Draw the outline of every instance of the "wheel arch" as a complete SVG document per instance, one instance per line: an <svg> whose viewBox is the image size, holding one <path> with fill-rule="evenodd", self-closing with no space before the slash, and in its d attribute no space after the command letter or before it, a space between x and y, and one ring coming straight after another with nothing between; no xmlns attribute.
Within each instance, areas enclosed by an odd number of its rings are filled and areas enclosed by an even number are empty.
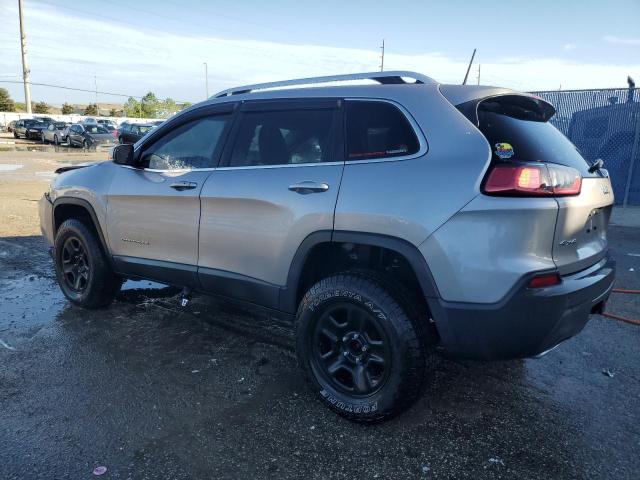
<svg viewBox="0 0 640 480"><path fill-rule="evenodd" d="M295 313L300 299L304 294L304 274L316 255L323 254L323 249L334 250L342 245L351 245L359 247L375 247L394 253L405 260L416 280L423 298L430 304L430 299L435 299L439 297L437 287L427 263L425 259L416 246L401 238L382 234L347 231L327 231L313 232L304 240L296 252L290 266L286 286L280 291L280 309L288 313Z"/></svg>
<svg viewBox="0 0 640 480"><path fill-rule="evenodd" d="M70 218L77 218L85 221L89 224L87 226L93 229L97 235L99 241L104 252L110 263L112 263L112 258L107 247L107 243L105 238L97 216L93 207L88 201L80 198L72 197L62 197L55 200L53 204L52 221L52 230L54 239L61 224L66 220Z"/></svg>

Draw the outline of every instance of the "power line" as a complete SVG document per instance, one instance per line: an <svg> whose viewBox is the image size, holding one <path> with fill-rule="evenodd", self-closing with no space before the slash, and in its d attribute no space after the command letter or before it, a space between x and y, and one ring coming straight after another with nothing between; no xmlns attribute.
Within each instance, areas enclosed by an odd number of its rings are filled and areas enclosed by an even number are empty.
<svg viewBox="0 0 640 480"><path fill-rule="evenodd" d="M120 97L140 99L144 98L144 96L124 94L120 93L109 92L94 90L84 89L72 87L42 83L30 82L30 85L47 87L75 91L91 93L103 95L118 96ZM24 83L20 81L6 80L0 80L0 83L4 83L19 84ZM176 103L182 104L185 103L189 103L191 102L180 101L176 100Z"/></svg>
<svg viewBox="0 0 640 480"><path fill-rule="evenodd" d="M385 41L383 37L382 41L381 50L381 58L380 71L383 71L384 69L384 64L385 46Z"/></svg>

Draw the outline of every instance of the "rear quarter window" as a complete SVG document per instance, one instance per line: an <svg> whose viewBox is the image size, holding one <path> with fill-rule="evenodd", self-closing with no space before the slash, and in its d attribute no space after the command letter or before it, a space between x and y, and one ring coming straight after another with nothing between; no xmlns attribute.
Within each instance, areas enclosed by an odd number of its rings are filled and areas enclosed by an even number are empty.
<svg viewBox="0 0 640 480"><path fill-rule="evenodd" d="M413 128L404 114L393 104L380 101L358 101L347 101L346 119L347 161L352 161L413 155L419 151L419 141Z"/></svg>

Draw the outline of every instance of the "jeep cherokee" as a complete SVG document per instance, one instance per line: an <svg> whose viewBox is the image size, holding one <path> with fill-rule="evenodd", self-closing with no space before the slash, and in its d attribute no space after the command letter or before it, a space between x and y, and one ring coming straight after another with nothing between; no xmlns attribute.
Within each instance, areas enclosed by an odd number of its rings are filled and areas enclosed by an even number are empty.
<svg viewBox="0 0 640 480"><path fill-rule="evenodd" d="M377 72L247 86L227 90L174 116L135 144L115 147L112 161L66 171L55 178L40 204L41 230L52 247L58 281L65 296L76 305L92 309L109 305L125 278L147 278L195 291L249 302L294 319L298 360L322 402L343 416L361 422L379 421L404 410L420 394L435 345L452 355L472 359L510 359L540 355L581 331L592 313L600 312L611 291L615 267L608 253L606 232L613 201L610 179L599 163L589 166L573 145L548 122L555 112L552 105L535 96L502 88L440 84L430 78L413 72ZM346 80L353 82L329 86L308 85Z"/></svg>

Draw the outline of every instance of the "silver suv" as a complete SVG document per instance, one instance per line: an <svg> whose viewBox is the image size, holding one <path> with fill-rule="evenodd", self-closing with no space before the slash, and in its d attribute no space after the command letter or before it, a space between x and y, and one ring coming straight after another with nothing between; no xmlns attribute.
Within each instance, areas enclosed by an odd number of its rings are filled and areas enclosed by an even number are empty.
<svg viewBox="0 0 640 480"><path fill-rule="evenodd" d="M600 162L589 166L573 145L549 123L555 108L535 96L495 87L446 85L414 72L378 72L247 86L225 91L173 117L134 145L116 146L112 161L59 174L40 203L42 232L52 247L60 288L72 303L89 308L106 307L113 299L125 278L147 278L199 292L224 296L258 305L295 321L298 358L314 389L328 407L353 420L370 423L403 411L420 393L436 345L451 355L475 359L507 359L540 355L581 331L592 313L601 311L613 285L614 264L608 255L606 232L613 200L610 181ZM362 79L369 83L291 89L275 88Z"/></svg>

